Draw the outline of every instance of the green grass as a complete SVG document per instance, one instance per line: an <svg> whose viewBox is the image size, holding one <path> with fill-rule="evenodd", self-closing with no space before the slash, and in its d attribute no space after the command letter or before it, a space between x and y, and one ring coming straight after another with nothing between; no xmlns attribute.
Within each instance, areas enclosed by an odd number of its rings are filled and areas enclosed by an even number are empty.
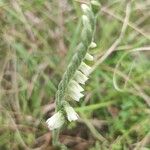
<svg viewBox="0 0 150 150"><path fill-rule="evenodd" d="M43 0L0 0L0 82L0 149L5 150L17 150L37 148L41 149L52 149L51 140L51 134L44 121L54 113L54 106L55 92L68 63L75 51L76 46L80 40L81 22L81 17L80 2L72 0L53 0L49 1ZM149 79L150 75L150 33L149 26L150 22L149 18L150 12L149 10L150 4L149 0L137 0L131 2L128 25L122 38L110 55L95 67L85 88L85 97L81 100L80 104L73 104L80 117L79 121L67 125L61 133L60 138L63 143L70 145L73 143L70 149L113 150L128 150L132 149L139 150L143 150L150 149L150 90L150 83ZM112 45L119 37L126 13L126 2L119 0L100 0L102 7L98 19L96 36L94 37L98 47L91 52L95 57L95 63L98 63Z"/></svg>

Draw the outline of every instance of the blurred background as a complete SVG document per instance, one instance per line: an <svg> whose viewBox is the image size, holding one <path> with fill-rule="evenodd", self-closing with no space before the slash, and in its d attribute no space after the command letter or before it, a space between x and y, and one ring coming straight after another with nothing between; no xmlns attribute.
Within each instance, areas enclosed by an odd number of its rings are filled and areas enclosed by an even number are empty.
<svg viewBox="0 0 150 150"><path fill-rule="evenodd" d="M81 19L82 12L81 12L80 4L89 2L84 0L0 0L0 150L53 150L51 142L52 136L44 121L54 113L55 105L55 92L67 65L76 51L76 47L80 40L80 33L82 28ZM69 123L68 126L64 127L60 135L60 141L73 150L150 150L150 58L150 0L99 0L101 7L98 18L95 39L98 47L91 51L95 58L93 67L93 71L88 82L85 86L85 96L79 104L71 102L74 107L80 116L80 118L77 122Z"/></svg>

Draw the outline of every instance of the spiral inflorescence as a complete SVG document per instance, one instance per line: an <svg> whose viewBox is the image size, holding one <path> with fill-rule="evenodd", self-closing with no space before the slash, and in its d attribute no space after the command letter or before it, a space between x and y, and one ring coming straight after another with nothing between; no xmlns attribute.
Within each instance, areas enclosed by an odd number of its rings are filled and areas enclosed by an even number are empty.
<svg viewBox="0 0 150 150"><path fill-rule="evenodd" d="M79 68L79 67L85 58L86 55L88 50L89 50L91 44L93 40L93 36L95 28L96 20L96 15L98 11L95 10L99 8L99 4L95 1L96 2L92 1L90 5L82 4L81 7L83 11L82 21L83 23L83 28L81 34L81 41L78 45L77 48L77 52L73 57L70 63L67 68L66 72L64 74L60 83L59 84L58 89L56 93L56 100L57 110L61 109L63 107L63 103L67 88L69 84L69 83L74 76L76 72Z"/></svg>
<svg viewBox="0 0 150 150"><path fill-rule="evenodd" d="M93 0L88 4L82 4L81 6L83 13L82 18L82 22L83 26L81 34L81 41L78 45L77 47L77 51L74 55L66 70L58 86L58 89L56 93L56 113L46 121L50 130L54 130L53 134L53 145L61 145L58 141L59 130L62 126L65 122L65 118L67 118L70 122L78 119L78 115L70 105L67 101L67 96L70 96L73 100L78 101L84 96L82 93L84 90L82 86L88 79L88 77L90 73L91 67L85 63L87 62L85 61L93 61L93 57L90 53L89 50L96 47L96 45L93 41L94 34L95 32L96 20L100 5L97 1Z"/></svg>

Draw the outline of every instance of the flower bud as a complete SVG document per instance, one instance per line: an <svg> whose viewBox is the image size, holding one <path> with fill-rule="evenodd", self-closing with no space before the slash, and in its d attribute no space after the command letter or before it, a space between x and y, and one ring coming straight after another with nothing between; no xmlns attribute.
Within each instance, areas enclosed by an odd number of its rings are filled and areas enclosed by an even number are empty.
<svg viewBox="0 0 150 150"><path fill-rule="evenodd" d="M86 15L83 15L82 18L82 20L84 28L88 28L86 29L91 31L92 30L91 25L89 19Z"/></svg>
<svg viewBox="0 0 150 150"><path fill-rule="evenodd" d="M91 9L88 5L84 4L82 4L81 7L84 13L89 19L92 24L94 20L94 15ZM93 24L92 25L93 27Z"/></svg>
<svg viewBox="0 0 150 150"><path fill-rule="evenodd" d="M91 11L90 7L89 6L85 4L81 4L81 7L84 13L87 14Z"/></svg>
<svg viewBox="0 0 150 150"><path fill-rule="evenodd" d="M87 46L87 44L88 46L91 41L92 39L92 31L90 30L86 27L84 27L81 34L82 43Z"/></svg>
<svg viewBox="0 0 150 150"><path fill-rule="evenodd" d="M92 0L91 3L92 9L95 14L97 14L100 9L100 5L101 6L99 2L95 0Z"/></svg>
<svg viewBox="0 0 150 150"><path fill-rule="evenodd" d="M90 47L90 48L94 48L97 47L97 44L93 42L91 42Z"/></svg>
<svg viewBox="0 0 150 150"><path fill-rule="evenodd" d="M85 59L89 61L93 61L94 59L94 57L88 53L87 53L85 57Z"/></svg>

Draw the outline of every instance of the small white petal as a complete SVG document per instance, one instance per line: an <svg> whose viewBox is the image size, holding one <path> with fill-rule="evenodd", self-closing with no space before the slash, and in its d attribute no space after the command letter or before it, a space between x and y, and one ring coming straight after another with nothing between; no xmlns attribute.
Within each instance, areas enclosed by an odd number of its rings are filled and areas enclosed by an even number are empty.
<svg viewBox="0 0 150 150"><path fill-rule="evenodd" d="M48 118L46 122L47 124L49 129L52 130L59 128L64 124L64 118L61 112L58 112L56 113L51 117L49 119Z"/></svg>
<svg viewBox="0 0 150 150"><path fill-rule="evenodd" d="M90 44L90 48L94 48L97 47L97 44L93 42Z"/></svg>
<svg viewBox="0 0 150 150"><path fill-rule="evenodd" d="M86 13L90 11L91 11L89 7L90 6L88 6L85 4L81 4L81 7L84 13Z"/></svg>
<svg viewBox="0 0 150 150"><path fill-rule="evenodd" d="M76 101L79 101L81 97L82 98L84 95L82 93L70 90L67 92L69 92L69 96Z"/></svg>
<svg viewBox="0 0 150 150"><path fill-rule="evenodd" d="M85 59L90 60L88 61L93 61L94 59L94 57L88 53L87 53L85 57Z"/></svg>
<svg viewBox="0 0 150 150"><path fill-rule="evenodd" d="M87 75L85 75L81 72L80 71L76 71L75 76L74 77L77 82L82 84L86 84L85 83L88 79L89 78L85 76Z"/></svg>
<svg viewBox="0 0 150 150"><path fill-rule="evenodd" d="M77 113L76 113L72 107L68 106L65 107L65 108L67 115L67 117L70 122L73 121L77 120L79 117Z"/></svg>
<svg viewBox="0 0 150 150"><path fill-rule="evenodd" d="M80 91L78 92L83 92L84 90L75 80L71 80L69 84L69 88L73 90L74 91L78 91L76 92Z"/></svg>
<svg viewBox="0 0 150 150"><path fill-rule="evenodd" d="M91 68L91 67L86 64L83 62L82 62L79 68L85 75L89 75Z"/></svg>

